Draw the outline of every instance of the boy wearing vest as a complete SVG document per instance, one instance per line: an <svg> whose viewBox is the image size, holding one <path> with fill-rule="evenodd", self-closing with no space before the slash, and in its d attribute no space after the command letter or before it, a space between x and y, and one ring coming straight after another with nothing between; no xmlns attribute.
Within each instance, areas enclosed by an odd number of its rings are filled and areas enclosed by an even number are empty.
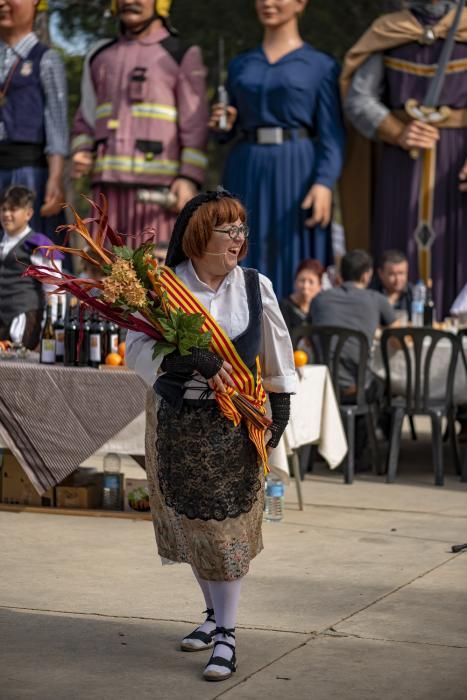
<svg viewBox="0 0 467 700"><path fill-rule="evenodd" d="M198 46L185 47L178 40L168 18L171 0L139 0L131 4L124 0L114 0L111 11L120 18L120 34L118 38L101 42L92 49L85 62L81 90L81 103L72 129L73 177L79 177L92 171L93 197L97 201L100 193L104 194L109 204L109 222L112 227L129 237L127 245L135 249L152 234L159 242L168 241L178 211L193 197L204 179L207 160L205 155L208 114L205 77L206 72ZM173 201L159 202L168 195L173 195Z"/></svg>
<svg viewBox="0 0 467 700"><path fill-rule="evenodd" d="M22 185L36 192L36 203L32 223L34 228L43 232L58 242L54 237L55 228L65 220L61 209L64 198L62 179L65 158L68 153L67 88L64 66L59 54L40 42L32 30L39 0L0 0L0 191L12 185Z"/></svg>
<svg viewBox="0 0 467 700"><path fill-rule="evenodd" d="M34 193L23 186L12 186L0 197L0 221L3 231L0 235L0 340L8 340L22 344L29 349L35 349L39 341L45 302L45 292L53 290L30 277L23 277L23 273L27 266L32 264L50 267L51 263L44 250L35 250L40 246L52 245L52 241L42 234L34 232L29 225L34 213ZM55 265L60 266L60 253L54 253Z"/></svg>

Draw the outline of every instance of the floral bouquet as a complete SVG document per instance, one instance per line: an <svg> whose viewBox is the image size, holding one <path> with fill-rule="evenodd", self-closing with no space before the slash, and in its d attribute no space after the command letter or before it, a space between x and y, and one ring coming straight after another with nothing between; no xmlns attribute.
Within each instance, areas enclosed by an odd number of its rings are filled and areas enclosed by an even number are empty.
<svg viewBox="0 0 467 700"><path fill-rule="evenodd" d="M104 197L102 206L88 199L98 213L97 217L83 220L71 206L75 222L58 228L66 232L68 236L72 232L77 233L86 244L86 249L72 248L57 245L40 248L44 250L64 252L83 259L96 269L96 279L76 277L59 270L51 257L51 267L29 266L23 275L32 277L45 284L55 285L56 293L70 293L81 301L82 305L94 309L102 316L127 329L144 333L155 340L153 358L177 351L182 355L189 355L193 348L211 349L212 331L203 330L205 319L202 313L188 313L169 304L168 296L161 279L165 266L158 264L153 254L154 243L145 243L135 250L125 247L123 237L114 231L109 224L107 203ZM236 391L231 398L238 412L258 428L264 430L270 425L270 421L250 399ZM90 223L97 223L97 234L93 237L86 226ZM110 249L104 245L107 239Z"/></svg>
<svg viewBox="0 0 467 700"><path fill-rule="evenodd" d="M57 245L43 246L41 250L58 250L83 259L90 265L96 268L96 279L75 277L59 270L51 259L51 267L29 266L23 275L33 277L42 283L54 285L57 293L70 293L81 301L84 305L96 310L104 317L127 329L145 333L156 341L154 347L154 357L160 354L165 355L177 350L183 355L187 355L193 347L208 349L211 341L211 333L201 331L204 320L202 314L187 314L180 310L171 309L167 301L167 295L159 281L163 267L158 264L152 253L155 244L150 243L144 244L134 251L124 245L123 237L116 233L108 224L107 201L101 206L88 200L98 213L98 218L83 220L71 206L75 220L73 224L61 226L58 230L64 230L69 234L75 231L86 244L86 250ZM88 230L87 224L98 222L98 231L94 239ZM111 249L106 248L103 242L107 239L110 243Z"/></svg>

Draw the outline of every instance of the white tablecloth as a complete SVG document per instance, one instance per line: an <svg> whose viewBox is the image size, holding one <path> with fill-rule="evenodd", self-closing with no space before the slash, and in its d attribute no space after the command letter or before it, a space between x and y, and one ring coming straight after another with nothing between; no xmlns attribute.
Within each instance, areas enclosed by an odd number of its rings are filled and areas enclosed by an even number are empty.
<svg viewBox="0 0 467 700"><path fill-rule="evenodd" d="M342 424L339 410L328 369L324 366L307 365L297 370L299 377L299 387L297 393L291 397L291 418L282 440L276 449L272 453L270 459L270 466L289 475L289 469L287 457L294 450L304 445L312 443L317 444L320 453L326 461L331 469L336 468L343 460L347 452L347 442Z"/></svg>
<svg viewBox="0 0 467 700"><path fill-rule="evenodd" d="M443 401L446 395L447 375L451 350L451 345L448 340L441 339L437 345L432 358L430 380L430 398ZM397 349L390 354L390 365L393 395L404 395L406 387L406 361L402 350ZM467 404L467 375L462 358L460 356L457 362L454 383L454 405ZM374 344L374 352L372 362L372 369L379 376L384 379L385 375L379 341ZM424 353L431 346L428 339L424 345ZM467 339L463 340L465 350L467 351ZM415 386L415 375L413 381L413 389Z"/></svg>

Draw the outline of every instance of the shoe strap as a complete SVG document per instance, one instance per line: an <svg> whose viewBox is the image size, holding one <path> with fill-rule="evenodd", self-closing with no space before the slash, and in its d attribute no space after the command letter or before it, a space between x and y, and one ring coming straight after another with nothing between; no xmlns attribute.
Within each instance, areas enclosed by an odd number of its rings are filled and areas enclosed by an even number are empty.
<svg viewBox="0 0 467 700"><path fill-rule="evenodd" d="M202 612L207 615L207 620L205 621L209 621L215 623L214 610L215 609L209 608L208 608Z"/></svg>
<svg viewBox="0 0 467 700"><path fill-rule="evenodd" d="M216 627L215 632L216 635L222 635L227 638L227 637L231 637L235 640L235 628L232 628L228 629L224 627Z"/></svg>
<svg viewBox="0 0 467 700"><path fill-rule="evenodd" d="M220 657L212 656L208 663L206 667L207 668L212 665L223 667L228 669L233 672L237 671L236 670L236 659L234 654L230 660L223 658L225 657Z"/></svg>
<svg viewBox="0 0 467 700"><path fill-rule="evenodd" d="M214 642L214 648L218 645L223 645L230 648L234 653L234 657L235 655L236 649L235 645L232 644L228 642L219 640Z"/></svg>

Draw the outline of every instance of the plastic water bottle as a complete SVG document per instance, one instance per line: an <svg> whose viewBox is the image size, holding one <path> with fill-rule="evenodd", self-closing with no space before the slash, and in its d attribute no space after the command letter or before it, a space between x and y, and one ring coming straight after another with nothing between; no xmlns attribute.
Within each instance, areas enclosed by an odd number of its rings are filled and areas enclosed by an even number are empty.
<svg viewBox="0 0 467 700"><path fill-rule="evenodd" d="M415 327L423 327L424 323L424 307L426 299L426 286L420 279L415 286L413 292L413 298L411 307L412 321L412 325Z"/></svg>
<svg viewBox="0 0 467 700"><path fill-rule="evenodd" d="M103 478L102 501L102 508L106 510L121 510L122 504L121 481L120 470L121 472L121 459L119 455L114 453L107 453L104 458L103 463L104 473Z"/></svg>
<svg viewBox="0 0 467 700"><path fill-rule="evenodd" d="M265 510L265 519L268 521L277 522L283 519L284 501L284 484L279 478L270 476L266 481Z"/></svg>

